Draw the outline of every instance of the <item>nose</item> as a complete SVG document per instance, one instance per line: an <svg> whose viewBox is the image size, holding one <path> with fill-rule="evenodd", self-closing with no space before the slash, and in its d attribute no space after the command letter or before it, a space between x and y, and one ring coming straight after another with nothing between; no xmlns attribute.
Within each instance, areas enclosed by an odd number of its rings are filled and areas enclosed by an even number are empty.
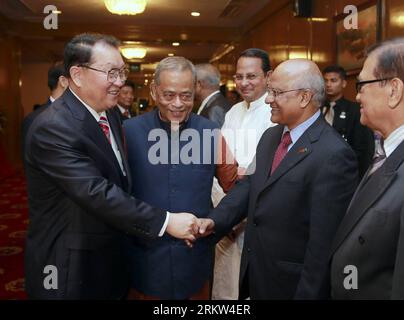
<svg viewBox="0 0 404 320"><path fill-rule="evenodd" d="M176 96L173 102L172 101L173 106L177 108L181 108L182 106L182 102L179 95L176 95Z"/></svg>
<svg viewBox="0 0 404 320"><path fill-rule="evenodd" d="M360 99L360 93L359 91L356 95L356 97L355 97L357 102L360 103L361 102Z"/></svg>
<svg viewBox="0 0 404 320"><path fill-rule="evenodd" d="M265 99L265 103L267 104L271 104L273 103L275 99L274 99L273 95L269 94L268 94Z"/></svg>

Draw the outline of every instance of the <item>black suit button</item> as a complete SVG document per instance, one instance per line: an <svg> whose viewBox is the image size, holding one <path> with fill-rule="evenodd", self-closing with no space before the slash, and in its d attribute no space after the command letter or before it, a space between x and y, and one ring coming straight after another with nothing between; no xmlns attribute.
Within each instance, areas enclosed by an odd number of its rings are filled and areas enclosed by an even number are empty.
<svg viewBox="0 0 404 320"><path fill-rule="evenodd" d="M251 250L248 246L247 251L247 252L251 252Z"/></svg>
<svg viewBox="0 0 404 320"><path fill-rule="evenodd" d="M365 239L361 236L359 236L358 240L361 245L363 245L365 241Z"/></svg>

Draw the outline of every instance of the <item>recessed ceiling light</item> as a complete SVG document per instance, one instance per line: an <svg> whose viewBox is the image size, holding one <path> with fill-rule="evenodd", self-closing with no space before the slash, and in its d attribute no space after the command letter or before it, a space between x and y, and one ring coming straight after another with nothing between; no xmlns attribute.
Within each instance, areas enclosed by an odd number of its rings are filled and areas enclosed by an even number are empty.
<svg viewBox="0 0 404 320"><path fill-rule="evenodd" d="M168 53L169 58L170 57L174 56L174 53Z"/></svg>
<svg viewBox="0 0 404 320"><path fill-rule="evenodd" d="M172 46L178 46L181 44L178 42L174 42L173 41Z"/></svg>
<svg viewBox="0 0 404 320"><path fill-rule="evenodd" d="M200 13L195 11L196 12L191 12L191 15L195 17L201 16L200 15Z"/></svg>

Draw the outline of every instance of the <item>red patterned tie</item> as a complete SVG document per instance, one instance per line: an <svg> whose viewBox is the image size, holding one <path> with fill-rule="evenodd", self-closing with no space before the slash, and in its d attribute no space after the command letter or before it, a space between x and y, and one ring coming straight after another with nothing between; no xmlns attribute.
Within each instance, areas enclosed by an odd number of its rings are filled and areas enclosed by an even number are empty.
<svg viewBox="0 0 404 320"><path fill-rule="evenodd" d="M272 165L271 171L271 175L276 169L279 165L285 156L288 150L288 147L292 142L289 130L288 132L287 130L283 135L280 143L275 153L274 159Z"/></svg>
<svg viewBox="0 0 404 320"><path fill-rule="evenodd" d="M130 111L126 110L123 112L123 115L127 118L129 118L129 112Z"/></svg>
<svg viewBox="0 0 404 320"><path fill-rule="evenodd" d="M106 117L102 116L101 115L99 122L99 124L105 135L109 143L111 143L110 132L110 130L108 122Z"/></svg>

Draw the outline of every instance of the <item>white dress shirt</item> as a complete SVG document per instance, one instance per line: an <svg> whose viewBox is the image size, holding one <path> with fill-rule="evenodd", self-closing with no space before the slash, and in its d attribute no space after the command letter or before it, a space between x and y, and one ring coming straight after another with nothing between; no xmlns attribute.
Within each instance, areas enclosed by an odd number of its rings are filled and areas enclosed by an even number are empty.
<svg viewBox="0 0 404 320"><path fill-rule="evenodd" d="M234 156L240 167L247 168L255 156L257 145L262 135L268 128L277 125L271 122L271 106L265 103L266 93L262 97L250 103L249 108L246 101L243 101L236 104L226 113L225 121L221 130L227 144Z"/></svg>
<svg viewBox="0 0 404 320"><path fill-rule="evenodd" d="M220 91L218 90L212 93L203 100L197 112L198 115L200 115L204 108L207 103L212 96L218 93L220 93Z"/></svg>
<svg viewBox="0 0 404 320"><path fill-rule="evenodd" d="M404 139L404 125L403 125L393 131L384 141L384 148L386 155L387 159L389 157L400 144Z"/></svg>
<svg viewBox="0 0 404 320"><path fill-rule="evenodd" d="M122 114L124 114L127 110L128 112L128 116L126 117L131 118L131 114L130 114L129 110L128 110L124 108L118 104L117 105L121 113Z"/></svg>

